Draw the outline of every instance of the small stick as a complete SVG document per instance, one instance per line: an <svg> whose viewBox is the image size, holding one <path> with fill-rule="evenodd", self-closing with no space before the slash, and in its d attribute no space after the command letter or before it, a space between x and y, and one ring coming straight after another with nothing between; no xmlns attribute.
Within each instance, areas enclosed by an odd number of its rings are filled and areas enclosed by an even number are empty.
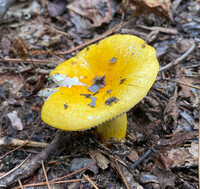
<svg viewBox="0 0 200 189"><path fill-rule="evenodd" d="M115 160L115 166L123 181L127 189L131 189L130 188L127 182L126 181L124 176L118 164L117 160Z"/></svg>
<svg viewBox="0 0 200 189"><path fill-rule="evenodd" d="M54 28L49 26L44 26L47 27L49 29L50 29L56 32L66 36L68 37L68 34L67 33Z"/></svg>
<svg viewBox="0 0 200 189"><path fill-rule="evenodd" d="M29 59L23 60L19 58L13 59L15 58L5 58L1 60L5 62L22 63L20 62L26 63L30 63L34 62L36 64L46 64L50 63L59 64L62 62L58 61L50 60L46 60L32 59L33 60Z"/></svg>
<svg viewBox="0 0 200 189"><path fill-rule="evenodd" d="M4 158L4 157L17 150L27 144L29 142L25 142L16 148L8 152L0 157L0 160Z"/></svg>
<svg viewBox="0 0 200 189"><path fill-rule="evenodd" d="M199 148L198 152L199 156L198 154L198 160L199 164L197 165L200 165L200 137L199 139ZM200 127L200 108L199 110L199 129ZM200 166L198 166L199 176L199 180L200 178ZM200 135L200 128L199 130L199 137ZM200 181L199 183L199 189L200 187Z"/></svg>
<svg viewBox="0 0 200 189"><path fill-rule="evenodd" d="M184 85L190 87L195 88L200 90L200 87L190 84L189 84L182 82L168 79L165 79L165 80L179 84Z"/></svg>
<svg viewBox="0 0 200 189"><path fill-rule="evenodd" d="M156 26L150 27L139 25L137 25L135 26L143 29L151 30L152 31L156 31L164 33L173 34L178 34L178 30L177 29L169 28L158 27Z"/></svg>
<svg viewBox="0 0 200 189"><path fill-rule="evenodd" d="M87 169L95 164L96 162L93 163L79 170L67 175L56 179L50 180L50 182L55 182L55 181L63 179L71 176L80 172L82 172L82 171Z"/></svg>
<svg viewBox="0 0 200 189"><path fill-rule="evenodd" d="M152 152L152 150L150 149L142 155L135 163L130 166L131 169L134 169L148 157Z"/></svg>
<svg viewBox="0 0 200 189"><path fill-rule="evenodd" d="M0 147L3 146L21 146L26 145L27 147L31 147L44 148L48 146L49 144L50 143L43 142L39 142L27 140L23 140L7 137L0 137Z"/></svg>
<svg viewBox="0 0 200 189"><path fill-rule="evenodd" d="M90 182L95 189L99 189L95 184L88 176L83 173L83 175L88 181L89 182Z"/></svg>
<svg viewBox="0 0 200 189"><path fill-rule="evenodd" d="M49 189L51 189L50 186L48 178L46 172L43 160L40 162L42 163L42 167L46 181L48 188Z"/></svg>
<svg viewBox="0 0 200 189"><path fill-rule="evenodd" d="M127 24L133 19L131 17L131 19L124 23L120 23L119 25L115 26L112 28L108 30L99 36L84 43L73 48L63 52L58 52L55 54L63 55L71 53L84 47L90 45L90 44L100 40L101 39L111 34L116 30L121 28Z"/></svg>
<svg viewBox="0 0 200 189"><path fill-rule="evenodd" d="M18 180L18 182L20 186L21 189L23 189L23 186L20 180Z"/></svg>
<svg viewBox="0 0 200 189"><path fill-rule="evenodd" d="M119 157L115 155L115 158L114 156L109 154L110 153L105 152L102 150L100 150L102 153L108 156L113 159L115 159L119 162L126 167L128 167L126 163L122 161Z"/></svg>
<svg viewBox="0 0 200 189"><path fill-rule="evenodd" d="M49 182L52 184L56 184L67 183L74 182L87 181L86 179L70 179L72 180L68 180L53 182ZM38 182L40 183L27 184L23 186L26 187L31 187L38 186L42 186L48 184L45 182ZM14 187L11 189L18 189L21 187ZM1 187L5 187L7 186L1 185L0 186Z"/></svg>
<svg viewBox="0 0 200 189"><path fill-rule="evenodd" d="M195 46L195 42L189 49L188 51L187 51L181 56L173 61L172 61L166 65L160 68L159 70L160 72L168 69L171 68L171 67L176 65L186 57L194 50L196 45Z"/></svg>

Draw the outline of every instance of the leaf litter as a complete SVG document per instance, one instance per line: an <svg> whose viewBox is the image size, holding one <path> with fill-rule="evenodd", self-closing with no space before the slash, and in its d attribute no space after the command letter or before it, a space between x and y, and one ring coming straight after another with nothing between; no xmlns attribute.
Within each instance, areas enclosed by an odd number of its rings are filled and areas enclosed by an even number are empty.
<svg viewBox="0 0 200 189"><path fill-rule="evenodd" d="M185 84L200 85L199 74L199 30L198 13L200 1L174 1L164 0L124 1L120 3L114 0L96 1L53 1L48 4L43 1L20 2L11 4L9 0L5 4L0 11L1 32L0 61L0 115L1 127L0 131L1 137L8 137L24 140L31 140L51 143L57 130L40 121L40 114L43 101L36 92L42 88L49 88L53 85L47 76L50 72L59 63L74 56L85 45L96 39L101 39L113 33L133 34L144 39L157 50L157 56L161 68L181 56L195 43L195 49L174 66L160 72L153 87L142 101L127 113L128 117L128 130L126 138L121 143L114 141L103 144L99 144L92 139L96 136L95 129L78 133L74 132L70 138L71 142L68 146L57 151L46 165L48 178L56 179L65 175L81 169L93 162L91 152L93 148L94 159L98 162L95 169L85 169L84 174L91 178L96 185L106 188L125 188L125 182L130 186L136 186L140 188L165 187L180 188L188 187L193 188L198 188L198 157L197 150L198 146L199 104L199 90ZM4 174L18 165L29 155L33 156L40 153L39 149L25 147L8 155L0 161L0 174ZM91 99L90 107L95 107L96 98L89 93L96 93L106 86L104 75L94 77L91 91L88 89L88 94L79 94ZM150 149L154 149L152 153L141 163L134 170L137 174L129 171L125 166L129 167ZM29 183L34 184L40 180L36 178L43 178L42 172L36 170L29 178ZM112 89L107 90L107 95L111 96L104 102L109 106L118 101L117 97L112 95ZM43 61L36 65L36 69L32 69L30 59ZM79 186L87 188L91 187L89 181L79 182ZM0 147L0 156L4 155L10 150L6 147ZM121 28L120 23L124 23L133 16L134 18ZM113 157L117 159L121 172L115 167L116 163ZM15 38L19 39L16 53L13 49L16 45ZM57 52L71 52L71 53L57 56ZM181 83L168 82L166 79L181 81ZM110 59L112 64L117 63L118 59ZM64 188L75 184L63 183ZM84 180L83 172L77 176ZM22 185L26 184L26 180L21 179ZM126 81L122 78L118 85ZM101 157L105 157L106 161L101 161ZM29 90L24 89L26 84ZM14 118L8 118L11 114ZM120 176L124 174L124 180ZM45 71L44 76L40 74ZM19 58L23 59L19 63ZM55 63L45 63L51 61Z"/></svg>

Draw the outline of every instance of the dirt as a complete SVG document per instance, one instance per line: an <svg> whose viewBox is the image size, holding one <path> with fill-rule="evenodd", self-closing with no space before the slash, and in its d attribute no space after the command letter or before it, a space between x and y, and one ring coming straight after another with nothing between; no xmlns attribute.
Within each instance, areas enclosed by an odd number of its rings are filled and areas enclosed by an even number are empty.
<svg viewBox="0 0 200 189"><path fill-rule="evenodd" d="M57 0L47 1L42 0L16 1L5 0L6 3L0 12L0 140L0 175L4 177L11 170L18 167L28 157L34 157L44 150L40 147L29 146L4 142L5 137L10 140L15 139L26 140L49 143L54 139L58 129L52 127L43 122L40 117L44 99L38 95L39 90L54 86L48 74L60 63L74 56L83 48L113 34L127 34L136 35L155 48L160 66L163 70L158 73L157 79L145 98L128 112L128 126L126 138L120 142L111 140L104 144L96 132L96 128L86 131L70 133L70 143L66 144L47 159L43 159L45 170L42 165L27 177L15 182L11 186L20 188L48 188L47 177L51 188L115 188L191 188L198 188L198 132L199 128L200 82L200 0L190 0L120 1L116 0L72 1ZM105 87L104 77L102 76L93 81L100 88ZM91 98L90 106L94 107L96 98L84 94L80 94ZM111 97L107 104L117 103L117 97ZM0 188L7 188L6 183L2 183L2 178L0 177ZM117 60L114 56L109 62L114 65ZM119 84L123 84L126 78L122 78ZM0 0L0 7L4 5ZM61 178L68 174L66 179ZM50 182L53 178L58 180ZM63 108L68 108L66 103ZM56 181L63 181L57 184ZM34 183L39 183L36 187Z"/></svg>

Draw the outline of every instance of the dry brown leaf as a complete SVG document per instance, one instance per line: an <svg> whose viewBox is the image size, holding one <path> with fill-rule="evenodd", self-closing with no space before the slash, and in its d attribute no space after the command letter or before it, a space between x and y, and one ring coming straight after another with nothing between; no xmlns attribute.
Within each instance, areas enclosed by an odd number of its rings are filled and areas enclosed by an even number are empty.
<svg viewBox="0 0 200 189"><path fill-rule="evenodd" d="M175 175L169 170L165 170L161 169L158 167L153 167L153 174L158 178L158 182L160 187L160 189L166 189L168 185L169 189L170 187L171 185L173 189L175 185Z"/></svg>
<svg viewBox="0 0 200 189"><path fill-rule="evenodd" d="M19 75L8 73L4 73L6 74L0 74L0 85L1 85L7 82L12 85L11 92L15 94L23 85L23 83Z"/></svg>
<svg viewBox="0 0 200 189"><path fill-rule="evenodd" d="M192 88L185 85L180 85L181 87L181 91L179 92L179 96L181 96L183 98L190 98L192 96L191 91L192 93L191 89ZM183 83L191 84L195 81L193 79L187 78L181 78L179 81Z"/></svg>
<svg viewBox="0 0 200 189"><path fill-rule="evenodd" d="M164 110L164 115L167 115L164 117L167 117L166 121L167 119L168 121L168 117L172 117L175 123L175 125L177 124L177 120L179 116L179 109L176 103L176 101L178 96L177 92L177 88L175 88L174 96L170 98L170 100L166 106Z"/></svg>
<svg viewBox="0 0 200 189"><path fill-rule="evenodd" d="M92 150L91 152L90 150L90 155L95 159L98 166L103 170L106 170L104 169L108 168L108 164L110 163L110 159L109 161L102 153L97 150Z"/></svg>
<svg viewBox="0 0 200 189"><path fill-rule="evenodd" d="M90 26L94 27L98 27L102 25L104 23L109 23L113 16L115 8L114 9L114 4L112 0L92 0L94 1L88 0L76 0L66 7L75 13L90 20L91 21Z"/></svg>
<svg viewBox="0 0 200 189"><path fill-rule="evenodd" d="M168 156L172 159L173 159L174 162L173 167L178 167L193 166L197 165L198 157L198 144L194 143L192 143L191 147L187 148L180 148L172 149L169 151L168 152Z"/></svg>
<svg viewBox="0 0 200 189"><path fill-rule="evenodd" d="M174 180L174 176L170 169L174 162L172 159L167 156L164 155L160 153L157 156L156 160L153 166L151 171L152 171L154 175L158 178L158 182L160 186L161 189L165 189L168 186L173 186L175 185Z"/></svg>
<svg viewBox="0 0 200 189"><path fill-rule="evenodd" d="M148 14L153 12L156 13L157 15L161 15L164 16L169 17L170 8L171 4L171 1L169 0L131 0L130 2L136 6L136 15L145 14L143 13Z"/></svg>
<svg viewBox="0 0 200 189"><path fill-rule="evenodd" d="M174 162L173 159L170 158L166 156L161 153L160 152L157 156L156 160L154 164L155 167L159 167L161 169L166 170L170 170L170 169L172 166Z"/></svg>
<svg viewBox="0 0 200 189"><path fill-rule="evenodd" d="M132 162L136 162L139 158L138 154L137 153L134 149L131 149L131 153L128 155L127 156Z"/></svg>
<svg viewBox="0 0 200 189"><path fill-rule="evenodd" d="M16 54L24 61L30 56L29 53L29 47L25 40L21 37L15 37L13 43L13 48Z"/></svg>

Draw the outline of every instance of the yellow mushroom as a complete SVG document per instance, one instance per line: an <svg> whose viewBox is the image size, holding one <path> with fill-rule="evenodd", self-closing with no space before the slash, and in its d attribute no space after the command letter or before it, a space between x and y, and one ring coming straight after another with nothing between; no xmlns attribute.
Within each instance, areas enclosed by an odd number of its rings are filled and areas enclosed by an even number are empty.
<svg viewBox="0 0 200 189"><path fill-rule="evenodd" d="M107 141L110 137L121 139L125 137L126 133L127 123L126 112L141 100L145 96L155 80L158 72L159 66L156 56L156 52L154 48L148 45L141 39L135 36L129 35L114 35L104 39L97 44L91 45L81 51L74 57L58 65L50 74L53 80L58 86L58 88L50 89L46 89L42 92L44 96L48 97L43 106L41 116L44 122L54 127L65 130L75 131L88 129L95 126L98 126L98 130Z"/></svg>

